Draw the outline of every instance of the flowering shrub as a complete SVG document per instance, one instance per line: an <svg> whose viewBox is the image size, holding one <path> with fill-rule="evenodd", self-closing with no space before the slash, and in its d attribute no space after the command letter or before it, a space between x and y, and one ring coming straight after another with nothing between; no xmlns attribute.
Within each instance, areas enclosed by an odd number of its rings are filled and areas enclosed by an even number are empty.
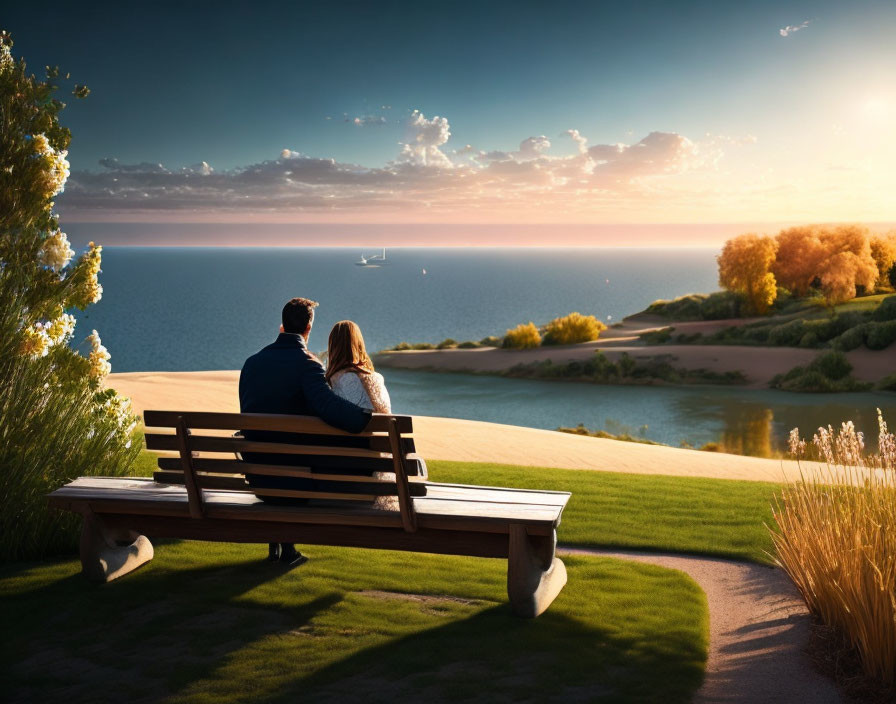
<svg viewBox="0 0 896 704"><path fill-rule="evenodd" d="M515 328L508 330L502 344L504 348L519 349L526 349L538 347L541 343L541 336L536 326L531 321L527 324L520 324Z"/></svg>
<svg viewBox="0 0 896 704"><path fill-rule="evenodd" d="M606 329L606 325L595 317L583 315L576 311L568 315L554 319L546 325L543 344L548 345L560 345L573 344L597 340L601 332Z"/></svg>
<svg viewBox="0 0 896 704"><path fill-rule="evenodd" d="M890 688L896 687L896 439L878 410L878 454L866 454L864 436L848 421L839 428L819 428L810 446L795 428L790 435L790 453L798 459L817 455L825 468L784 489L773 511L777 527L772 532L778 562L787 572L800 592L810 611L826 625L836 630L847 644L856 650L867 674Z"/></svg>
<svg viewBox="0 0 896 704"><path fill-rule="evenodd" d="M66 157L71 133L57 121L64 104L54 97L59 70L48 68L45 82L26 74L24 62L12 59L10 35L0 32L0 488L0 559L32 558L76 545L78 523L67 514L48 512L45 494L79 475L121 475L128 471L140 450L134 434L136 423L127 401L102 385L110 370L109 355L95 330L89 337L90 351L86 359L71 348L76 326L74 312L100 300L101 248L92 244L78 259L53 212L53 198L63 191L70 171ZM86 97L87 89L75 85L75 97Z"/></svg>

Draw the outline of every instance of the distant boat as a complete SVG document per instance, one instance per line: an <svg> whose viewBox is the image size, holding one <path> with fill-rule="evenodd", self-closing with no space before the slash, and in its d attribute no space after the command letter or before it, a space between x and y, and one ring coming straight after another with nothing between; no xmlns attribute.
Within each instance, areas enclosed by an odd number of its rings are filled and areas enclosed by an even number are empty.
<svg viewBox="0 0 896 704"><path fill-rule="evenodd" d="M360 260L354 263L356 266L369 267L379 267L381 263L386 263L386 248L384 247L381 254L377 254L366 256L362 253Z"/></svg>

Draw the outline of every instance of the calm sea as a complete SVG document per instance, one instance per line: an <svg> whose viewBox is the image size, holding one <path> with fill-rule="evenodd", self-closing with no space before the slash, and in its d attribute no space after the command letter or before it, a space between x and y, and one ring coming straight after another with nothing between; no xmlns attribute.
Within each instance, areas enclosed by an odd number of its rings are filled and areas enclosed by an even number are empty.
<svg viewBox="0 0 896 704"><path fill-rule="evenodd" d="M113 371L238 369L248 356L276 338L282 302L295 295L307 296L321 302L309 347L323 351L331 324L350 318L362 327L369 349L376 351L403 341L436 343L447 337L476 340L530 320L538 324L572 311L593 314L610 323L638 311L656 299L716 289L715 250L544 249L390 249L385 264L377 268L356 267L361 251L340 249L184 248L105 248L103 254L103 301L79 315L78 338L97 328L112 355ZM726 388L616 387L391 370L385 372L396 412L483 420L550 429L579 423L614 433L627 432L669 444L718 442L746 454L769 455L782 450L788 430L798 424L808 433L819 425L853 419L870 435L875 435L874 408L880 406L896 425L896 394L804 395Z"/></svg>
<svg viewBox="0 0 896 704"><path fill-rule="evenodd" d="M446 338L478 340L531 320L538 324L576 310L612 322L642 309L655 299L716 289L715 250L525 249L388 249L386 263L379 267L356 267L361 251L342 249L188 248L106 248L103 253L103 299L79 319L78 336L85 336L95 327L112 354L113 371L236 369L246 357L276 337L283 302L296 295L320 301L309 347L316 352L325 349L329 330L336 321L349 318L360 324L369 349L374 352L401 342L438 342Z"/></svg>

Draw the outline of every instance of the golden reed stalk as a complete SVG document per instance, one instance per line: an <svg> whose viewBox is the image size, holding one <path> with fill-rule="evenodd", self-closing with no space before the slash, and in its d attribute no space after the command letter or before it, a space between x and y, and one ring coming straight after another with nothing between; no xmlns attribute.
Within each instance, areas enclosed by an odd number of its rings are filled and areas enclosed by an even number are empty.
<svg viewBox="0 0 896 704"><path fill-rule="evenodd" d="M773 507L777 530L771 529L778 564L787 572L805 600L809 610L825 624L834 627L857 650L866 673L887 685L896 684L896 440L879 412L879 455L865 455L862 435L847 421L836 433L831 427L819 429L812 442L826 467L785 488ZM790 451L798 460L806 455L807 443L800 439L798 428L791 432Z"/></svg>

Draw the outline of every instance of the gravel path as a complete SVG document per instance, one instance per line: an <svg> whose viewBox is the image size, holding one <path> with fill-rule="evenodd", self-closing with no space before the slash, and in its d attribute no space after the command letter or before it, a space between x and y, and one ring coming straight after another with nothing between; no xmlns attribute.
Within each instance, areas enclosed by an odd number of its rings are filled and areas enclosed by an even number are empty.
<svg viewBox="0 0 896 704"><path fill-rule="evenodd" d="M561 549L560 553L611 557L639 561L685 572L697 582L707 595L710 618L710 645L705 679L694 700L698 703L777 703L822 704L846 702L833 683L814 669L805 651L809 636L809 615L795 588L782 570L765 566L728 560L659 553L624 552L581 549Z"/></svg>

